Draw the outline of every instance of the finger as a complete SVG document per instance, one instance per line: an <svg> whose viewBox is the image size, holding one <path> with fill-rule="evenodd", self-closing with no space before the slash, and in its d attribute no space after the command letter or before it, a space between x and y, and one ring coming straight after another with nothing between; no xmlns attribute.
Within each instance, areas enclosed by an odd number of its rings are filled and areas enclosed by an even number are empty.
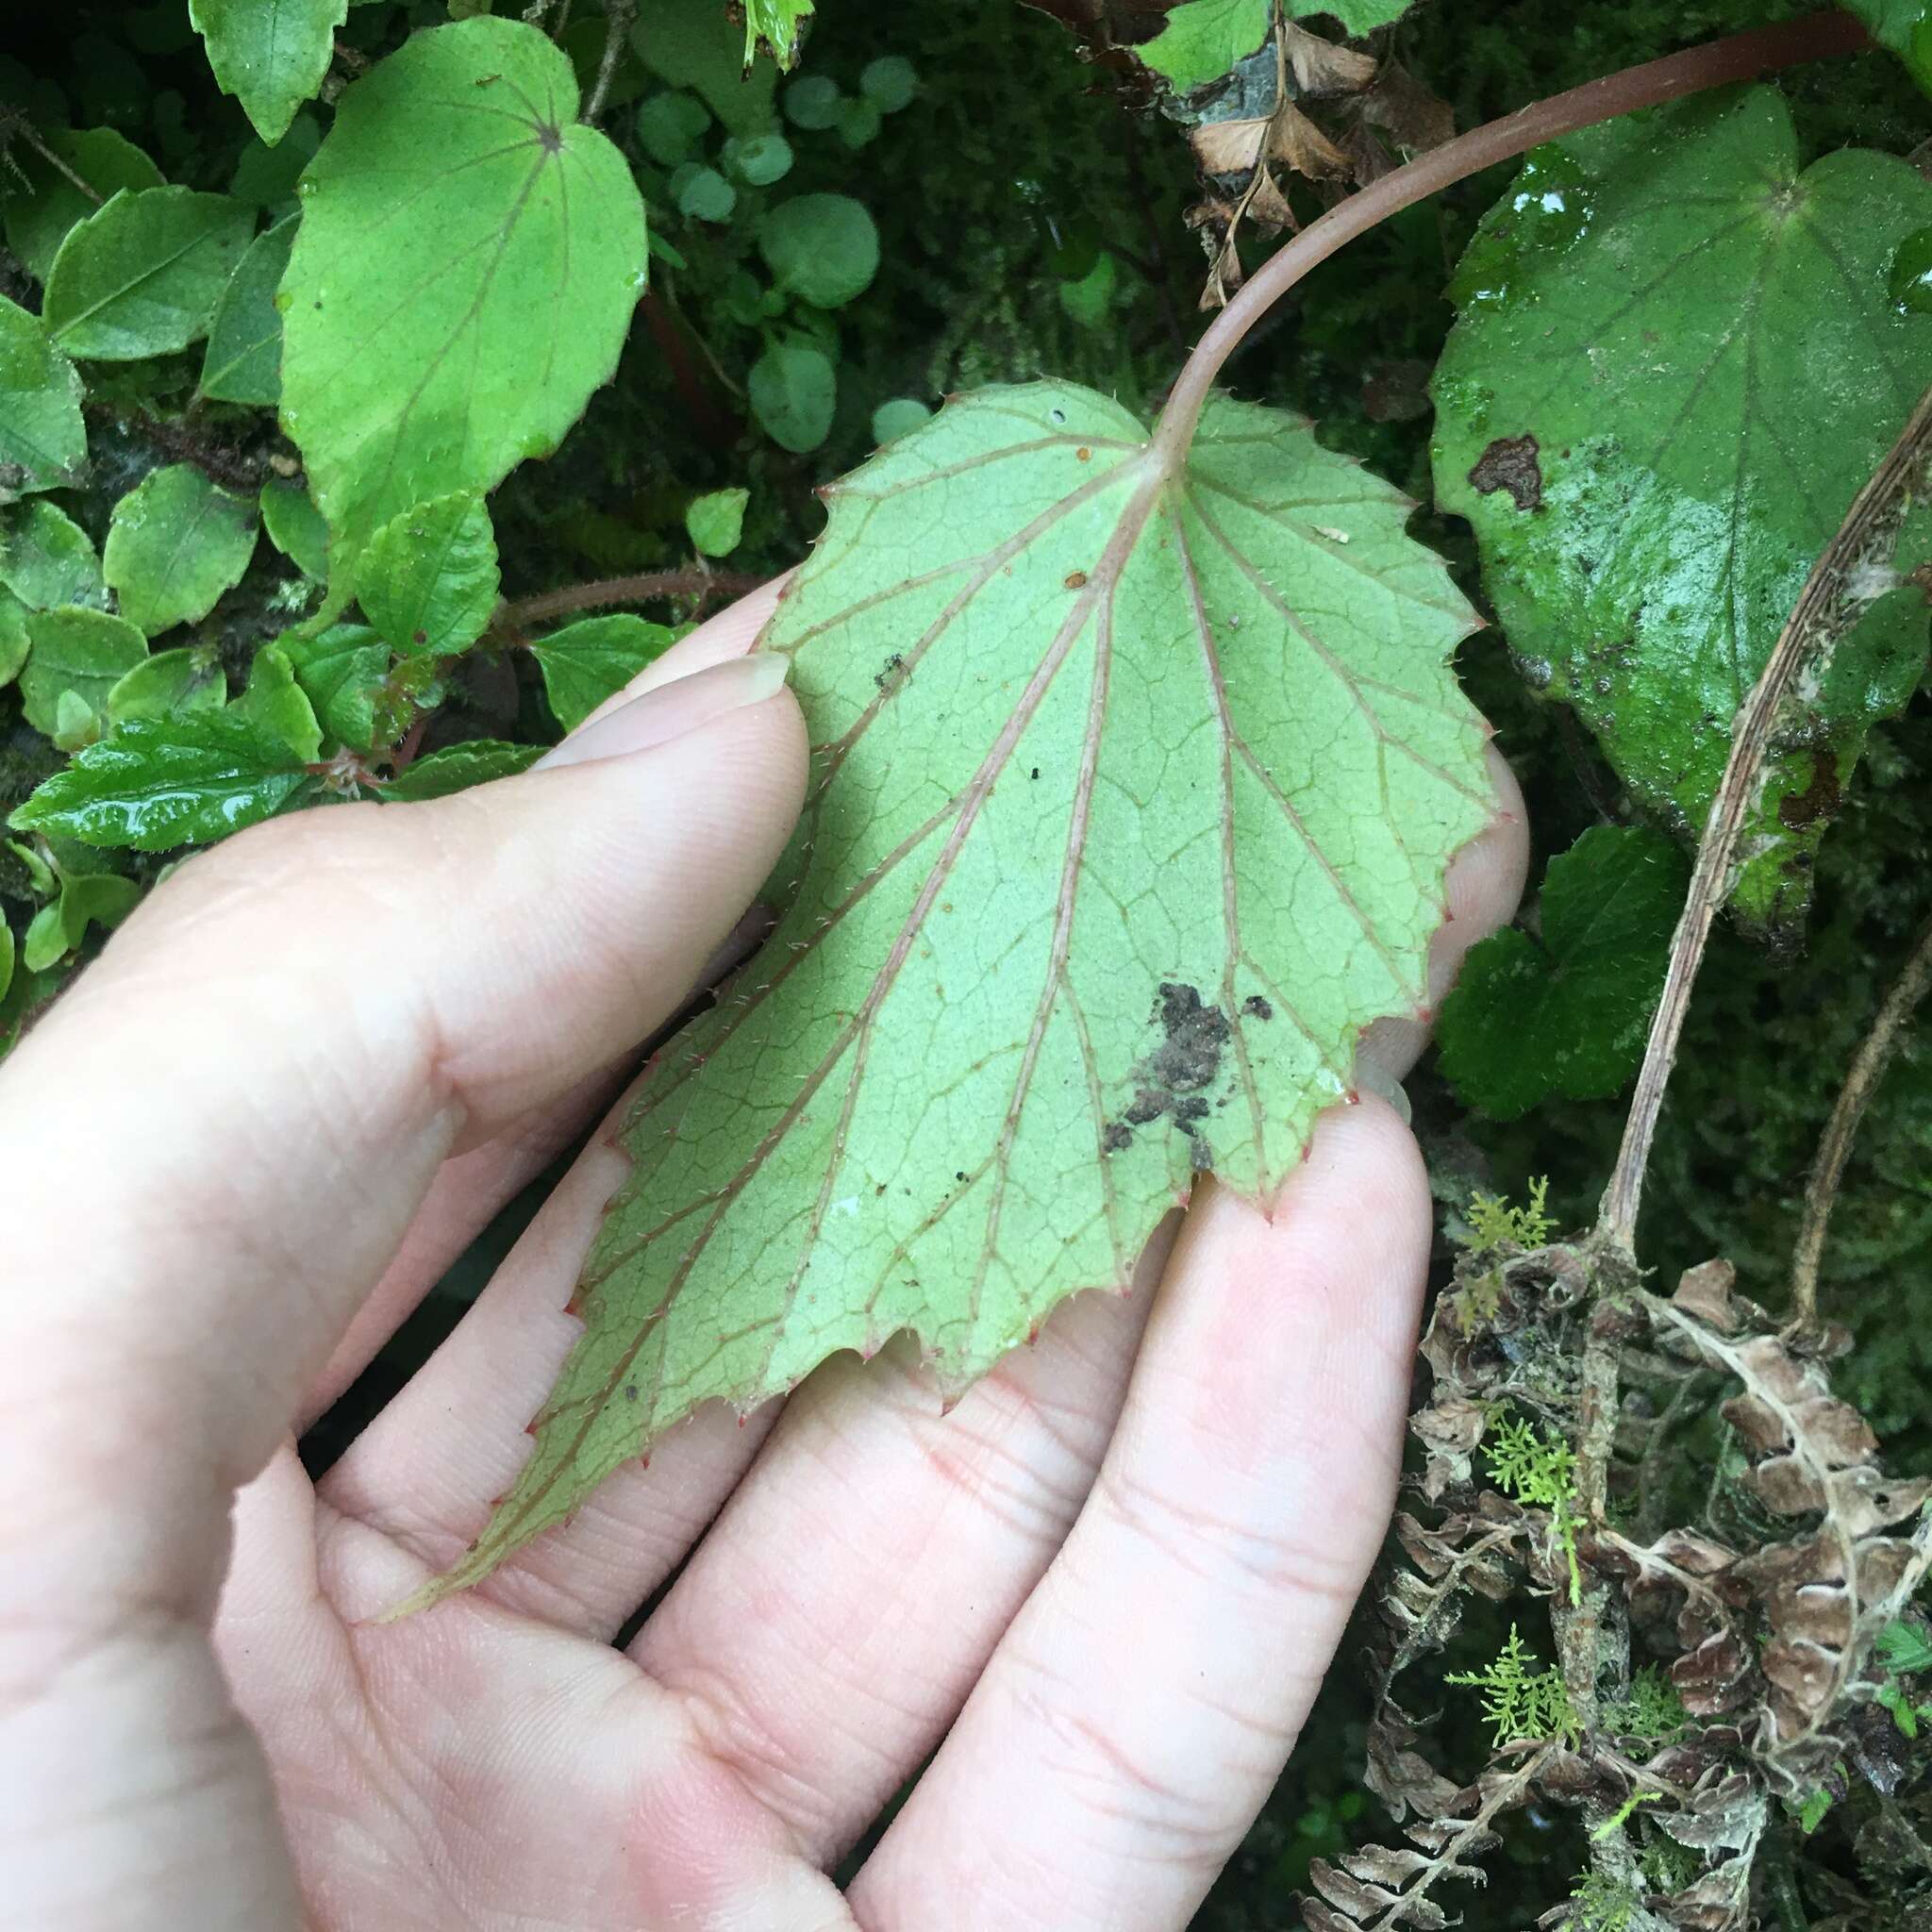
<svg viewBox="0 0 1932 1932"><path fill-rule="evenodd" d="M575 741L575 759L429 806L315 811L246 834L188 865L138 913L0 1078L0 1170L42 1213L8 1221L9 1276L62 1283L59 1296L8 1297L0 1310L0 1408L37 1409L64 1442L53 1487L73 1504L26 1562L0 1561L14 1589L85 1594L107 1584L206 1597L218 1572L225 1493L259 1467L391 1257L445 1158L556 1101L674 1011L782 849L803 791L806 744L795 704L773 691L771 660L752 658L662 686ZM0 1501L44 1509L48 1481L13 1428L0 1442Z"/></svg>
<svg viewBox="0 0 1932 1932"><path fill-rule="evenodd" d="M591 1076L560 1100L508 1126L496 1138L444 1163L384 1277L360 1308L298 1411L297 1427L305 1427L346 1390L434 1286L508 1203L571 1144L610 1102L630 1062L626 1060ZM602 706L565 742L572 742L629 701L696 672L744 655L752 648L777 604L783 578L738 601L684 639Z"/></svg>
<svg viewBox="0 0 1932 1932"><path fill-rule="evenodd" d="M1236 1846L1285 1762L1389 1520L1430 1225L1427 1181L1412 1140L1392 1110L1371 1099L1327 1116L1272 1218L1209 1183L1197 1198L1163 1281L1115 1441L1070 1540L1005 1637L941 1753L859 1876L850 1900L861 1926L942 1932L999 1924L1052 1925L1059 1932L1177 1932Z"/></svg>

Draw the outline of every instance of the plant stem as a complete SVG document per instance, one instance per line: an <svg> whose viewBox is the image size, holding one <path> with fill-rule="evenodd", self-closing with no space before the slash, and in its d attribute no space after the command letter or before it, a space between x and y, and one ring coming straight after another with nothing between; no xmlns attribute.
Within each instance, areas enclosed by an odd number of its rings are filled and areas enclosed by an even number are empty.
<svg viewBox="0 0 1932 1932"><path fill-rule="evenodd" d="M590 100L581 117L585 123L594 125L604 109L622 53L637 16L637 0L607 0L607 36L599 69Z"/></svg>
<svg viewBox="0 0 1932 1932"><path fill-rule="evenodd" d="M1831 1211L1863 1113L1883 1080L1913 1012L1932 984L1932 920L1921 928L1904 968L1882 1004L1871 1030L1857 1051L1823 1135L1805 1197L1802 1221L1795 1245L1790 1288L1791 1321L1807 1330L1816 1325L1819 1274Z"/></svg>
<svg viewBox="0 0 1932 1932"><path fill-rule="evenodd" d="M1314 222L1270 258L1204 335L1175 384L1155 436L1168 470L1177 470L1192 441L1199 416L1225 363L1265 314L1310 271L1361 234L1433 193L1551 140L1625 113L1789 66L1857 51L1869 43L1862 27L1848 13L1824 12L1784 25L1756 29L1630 68L1541 101L1462 135L1358 191Z"/></svg>
<svg viewBox="0 0 1932 1932"><path fill-rule="evenodd" d="M569 586L500 608L492 627L512 634L529 625L580 611L681 597L695 597L705 603L720 597L738 597L760 587L765 580L751 575L691 570L641 575Z"/></svg>
<svg viewBox="0 0 1932 1932"><path fill-rule="evenodd" d="M49 146L26 118L23 114L11 120L11 130L97 208L103 205L104 197L64 159Z"/></svg>
<svg viewBox="0 0 1932 1932"><path fill-rule="evenodd" d="M1840 637L1866 605L1852 593L1852 580L1862 564L1888 561L1910 494L1932 465L1932 390L1927 390L1894 445L1854 501L1839 531L1816 562L1761 675L1738 714L1730 755L1712 805L1674 941L1663 992L1656 1013L1619 1155L1600 1211L1598 1234L1619 1256L1634 1259L1636 1227L1648 1157L1696 976L1712 924L1732 886L1735 860L1783 703L1803 666L1818 649Z"/></svg>

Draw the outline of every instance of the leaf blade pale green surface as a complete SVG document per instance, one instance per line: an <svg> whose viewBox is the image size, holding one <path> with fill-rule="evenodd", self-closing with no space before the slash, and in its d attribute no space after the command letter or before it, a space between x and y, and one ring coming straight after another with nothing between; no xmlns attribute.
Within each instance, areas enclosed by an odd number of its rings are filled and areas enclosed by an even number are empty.
<svg viewBox="0 0 1932 1932"><path fill-rule="evenodd" d="M1789 112L1774 91L1761 88L1611 123L1537 152L1470 245L1452 291L1463 310L1435 377L1437 499L1475 525L1489 591L1532 683L1574 706L1645 807L1690 840L1701 833L1729 749L1731 722L1761 669L1810 569L1932 376L1932 318L1891 300L1889 276L1899 242L1932 220L1932 185L1895 158L1846 149L1800 172ZM1813 856L1872 721L1904 704L1925 661L1925 620L1899 604L1841 646L1807 709L1802 748L1774 758L1735 903L1748 922L1778 928L1803 913ZM1793 366L1807 372L1795 388L1776 378Z"/></svg>
<svg viewBox="0 0 1932 1932"><path fill-rule="evenodd" d="M673 644L676 634L668 627L628 613L582 620L532 643L528 648L540 670L552 710L564 731L574 730Z"/></svg>
<svg viewBox="0 0 1932 1932"><path fill-rule="evenodd" d="M1318 1112L1350 1091L1354 1038L1376 1016L1417 1009L1448 858L1492 816L1482 729L1446 664L1474 620L1438 558L1403 534L1409 504L1366 471L1321 449L1303 420L1217 399L1180 477L1124 409L1072 384L1041 383L959 401L830 492L830 524L762 644L788 656L816 751L806 817L773 891L786 909L773 941L720 1003L658 1059L624 1130L635 1169L611 1208L576 1297L587 1329L539 1421L533 1457L480 1542L439 1589L459 1587L573 1507L598 1478L707 1399L750 1407L843 1348L871 1352L902 1329L918 1335L942 1384L957 1389L1029 1334L1067 1293L1124 1284L1148 1233L1208 1166L1246 1196L1265 1196L1297 1165Z"/></svg>
<svg viewBox="0 0 1932 1932"><path fill-rule="evenodd" d="M31 649L18 680L27 723L50 738L56 736L62 696L77 695L96 718L105 717L108 695L120 679L148 658L148 644L141 630L124 619L92 608L65 607L29 613L26 622Z"/></svg>
<svg viewBox="0 0 1932 1932"><path fill-rule="evenodd" d="M1186 92L1222 77L1266 41L1274 12L1273 0L1186 0L1168 14L1161 31L1134 51L1142 63L1162 76L1177 92Z"/></svg>
<svg viewBox="0 0 1932 1932"><path fill-rule="evenodd" d="M42 320L54 343L76 359L136 360L183 348L205 334L212 309L251 241L255 210L224 195L198 193L181 187L160 187L131 192L124 191L67 233L47 280Z"/></svg>
<svg viewBox="0 0 1932 1932"><path fill-rule="evenodd" d="M239 100L262 141L272 145L285 135L298 108L318 92L332 60L335 31L346 21L349 0L190 0L190 18L206 43L209 64L222 90Z"/></svg>
<svg viewBox="0 0 1932 1932"><path fill-rule="evenodd" d="M102 558L104 580L115 591L121 614L151 636L206 617L246 571L256 544L258 520L256 501L223 489L193 465L182 463L155 470L115 505Z"/></svg>
<svg viewBox="0 0 1932 1932"><path fill-rule="evenodd" d="M304 214L285 280L282 425L305 453L311 491L334 532L334 567L352 563L376 526L417 504L463 489L490 490L520 460L550 453L614 369L646 271L643 207L623 155L598 132L575 122L578 86L569 59L531 26L485 15L420 33L343 93L334 126L302 180Z"/></svg>
<svg viewBox="0 0 1932 1932"><path fill-rule="evenodd" d="M360 560L357 579L357 597L372 625L402 655L442 656L461 653L483 633L497 600L500 580L493 529L487 508L475 492L460 491L411 508L375 530Z"/></svg>
<svg viewBox="0 0 1932 1932"><path fill-rule="evenodd" d="M87 439L81 412L81 384L73 363L48 341L40 319L0 296L0 503L25 492L58 489L79 483L87 466Z"/></svg>

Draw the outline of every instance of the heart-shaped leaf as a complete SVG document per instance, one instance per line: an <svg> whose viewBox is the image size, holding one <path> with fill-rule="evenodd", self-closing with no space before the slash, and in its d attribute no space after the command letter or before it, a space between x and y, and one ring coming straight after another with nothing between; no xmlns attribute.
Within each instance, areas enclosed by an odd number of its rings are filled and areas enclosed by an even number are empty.
<svg viewBox="0 0 1932 1932"><path fill-rule="evenodd" d="M442 1587L467 1582L574 1507L600 1477L708 1399L750 1408L842 1349L869 1352L909 1329L951 1390L980 1374L1076 1290L1124 1287L1153 1227L1209 1168L1247 1198L1267 1198L1298 1165L1319 1112L1351 1091L1355 1040L1377 1017L1418 1010L1449 857L1493 814L1481 727L1447 664L1474 620L1437 558L1403 534L1409 503L1283 413L1215 399L1184 464L1117 404L1069 384L1042 383L961 400L830 492L830 524L763 644L787 656L815 745L812 791L774 893L787 908L772 940L720 1004L658 1058L624 1132L635 1170L614 1202L577 1295L587 1328L539 1423L535 1454L477 1546Z"/></svg>
<svg viewBox="0 0 1932 1932"><path fill-rule="evenodd" d="M303 177L304 214L283 285L282 424L305 455L311 490L333 532L332 569L342 574L378 525L418 504L461 490L489 491L521 459L549 454L614 369L645 278L643 206L624 157L603 135L575 122L579 88L569 58L525 23L482 16L421 32L343 93L332 130Z"/></svg>

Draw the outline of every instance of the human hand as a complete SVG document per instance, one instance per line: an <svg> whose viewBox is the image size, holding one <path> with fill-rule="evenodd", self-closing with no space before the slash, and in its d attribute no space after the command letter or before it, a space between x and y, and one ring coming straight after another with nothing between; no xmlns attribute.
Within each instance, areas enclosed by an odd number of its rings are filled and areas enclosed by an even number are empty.
<svg viewBox="0 0 1932 1932"><path fill-rule="evenodd" d="M835 1362L745 1423L707 1409L474 1591L397 1624L373 1621L461 1553L525 1454L525 1429L575 1334L562 1308L624 1158L600 1137L577 1163L463 1325L315 1490L291 1436L339 1394L493 1212L608 1101L637 1041L676 1010L778 857L803 793L807 747L797 706L744 651L771 607L754 597L670 653L547 769L431 806L339 808L275 823L197 858L154 895L0 1074L0 1925L43 1932L441 1932L441 1928L930 1932L1184 1926L1283 1764L1388 1523L1431 1220L1422 1160L1395 1111L1374 1098L1327 1117L1271 1218L1207 1182L1153 1244L1128 1297L1079 1296L946 1415L908 1352ZM1436 979L1515 905L1525 849L1513 787L1497 765L1512 815L1457 860ZM937 1746L937 1756L846 1894L824 1875ZM1399 1078L1421 1047L1419 1027L1388 1024L1363 1049ZM612 1636L675 1576L626 1651Z"/></svg>

